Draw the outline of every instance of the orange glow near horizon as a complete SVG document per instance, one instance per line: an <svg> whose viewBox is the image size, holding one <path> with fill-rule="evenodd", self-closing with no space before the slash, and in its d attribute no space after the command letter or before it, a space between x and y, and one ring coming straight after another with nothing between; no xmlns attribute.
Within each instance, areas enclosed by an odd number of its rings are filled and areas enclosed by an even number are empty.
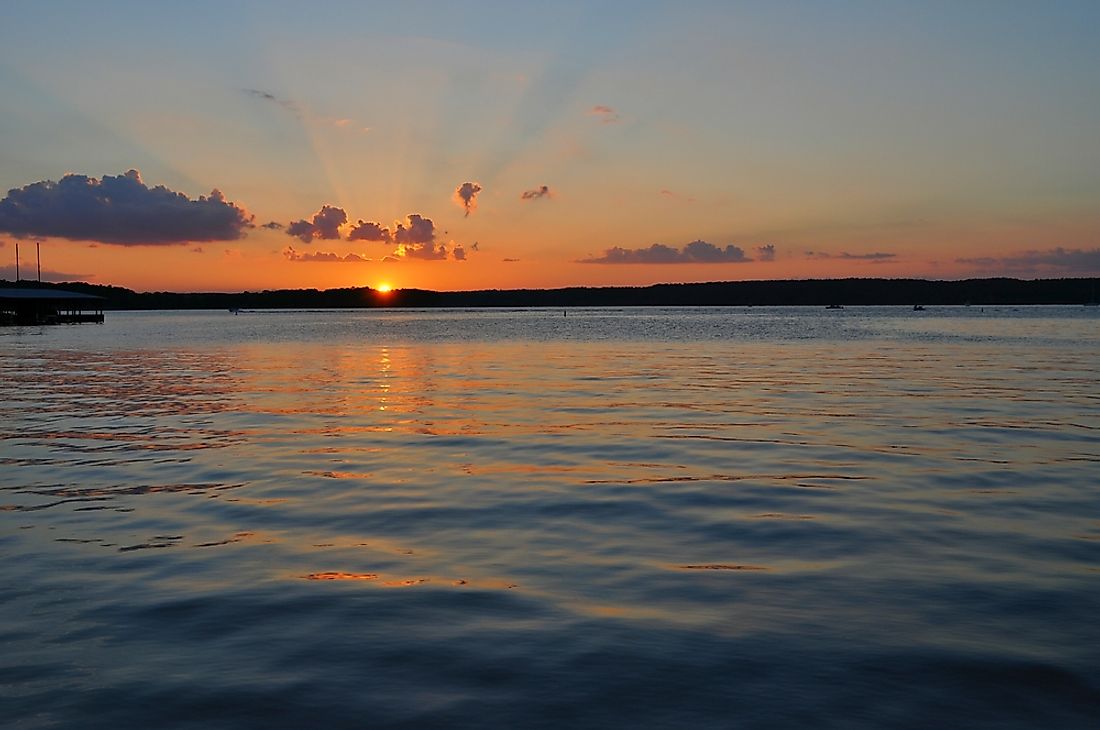
<svg viewBox="0 0 1100 730"><path fill-rule="evenodd" d="M392 291L393 287L388 283L384 282L378 284L376 288L377 291L382 294L386 294Z"/></svg>

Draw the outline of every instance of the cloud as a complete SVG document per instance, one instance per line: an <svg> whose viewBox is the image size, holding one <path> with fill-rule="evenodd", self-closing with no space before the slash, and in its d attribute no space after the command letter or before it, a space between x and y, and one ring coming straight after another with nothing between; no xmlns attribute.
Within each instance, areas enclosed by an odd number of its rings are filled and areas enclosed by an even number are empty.
<svg viewBox="0 0 1100 730"><path fill-rule="evenodd" d="M150 188L144 184L137 170L131 169L122 175L97 178L68 173L57 182L46 180L10 190L0 202L0 230L18 237L40 236L100 242L121 245L170 245L190 242L235 240L244 237L246 229L253 227L253 216L244 209L229 201L216 188L208 195L193 199L162 186Z"/></svg>
<svg viewBox="0 0 1100 730"><path fill-rule="evenodd" d="M392 236L394 242L400 244L429 244L434 242L435 236L434 224L432 220L417 214L409 214L406 219L406 223L397 223Z"/></svg>
<svg viewBox="0 0 1100 730"><path fill-rule="evenodd" d="M280 98L269 92L249 88L241 90L246 94L252 97L275 104L297 115L301 114L297 104L290 100Z"/></svg>
<svg viewBox="0 0 1100 730"><path fill-rule="evenodd" d="M260 227L265 229L276 230L281 230L285 228L284 224L276 221L271 221L261 225Z"/></svg>
<svg viewBox="0 0 1100 730"><path fill-rule="evenodd" d="M824 259L859 260L865 261L882 262L897 258L897 254L884 252L857 253L842 252L839 254L833 254L826 252L819 252L809 251L805 254L810 258Z"/></svg>
<svg viewBox="0 0 1100 730"><path fill-rule="evenodd" d="M518 262L521 260L517 258L503 258L501 261L504 263L513 263Z"/></svg>
<svg viewBox="0 0 1100 730"><path fill-rule="evenodd" d="M544 198L553 198L553 193L547 185L542 185L537 188L525 191L520 196L521 200L538 200Z"/></svg>
<svg viewBox="0 0 1100 730"><path fill-rule="evenodd" d="M956 262L1000 271L1015 272L1038 271L1093 272L1100 271L1100 248L1086 249L1069 249L1058 247L1042 251L1034 250L1026 251L1013 255L1001 257L957 258Z"/></svg>
<svg viewBox="0 0 1100 730"><path fill-rule="evenodd" d="M79 273L69 273L50 270L43 268L42 273L42 280L48 282L83 281L96 278L93 274ZM24 263L19 270L20 278L24 281L37 279L37 269L33 263L29 266ZM12 264L0 266L0 280L16 281L16 266Z"/></svg>
<svg viewBox="0 0 1100 730"><path fill-rule="evenodd" d="M353 253L349 253L343 256L330 252L300 253L295 250L292 246L287 246L282 253L289 261L300 262L341 263L360 263L370 261L369 259Z"/></svg>
<svg viewBox="0 0 1100 730"><path fill-rule="evenodd" d="M465 209L465 214L467 217L477 208L477 196L482 190L481 184L475 182L465 182L456 188L454 195L454 199L457 204Z"/></svg>
<svg viewBox="0 0 1100 730"><path fill-rule="evenodd" d="M351 241L359 240L388 242L392 240L392 235L391 231L375 222L364 221L361 218L352 229L347 239Z"/></svg>
<svg viewBox="0 0 1100 730"><path fill-rule="evenodd" d="M661 189L658 194L669 200L682 203L694 203L696 199L694 197L686 196L668 189Z"/></svg>
<svg viewBox="0 0 1100 730"><path fill-rule="evenodd" d="M619 264L676 264L699 263L741 263L751 261L740 247L731 244L722 248L701 240L696 240L679 249L662 244L654 244L647 248L629 249L618 247L606 249L602 256L578 260L578 263Z"/></svg>
<svg viewBox="0 0 1100 730"><path fill-rule="evenodd" d="M602 124L612 124L620 121L620 116L614 108L606 105L596 105L589 110L588 114L597 117Z"/></svg>
<svg viewBox="0 0 1100 730"><path fill-rule="evenodd" d="M385 227L376 222L359 219L348 234L347 241L374 241L397 244L395 251L381 259L384 263L409 259L430 260L444 260L452 257L455 261L466 261L470 253L479 250L476 242L467 247L451 241L449 245L437 242L437 230L432 219L418 214L410 214L402 221L395 222L392 227ZM321 210L310 220L299 220L287 226L286 233L308 243L316 238L339 239L339 227L346 222L346 215L342 209L324 205ZM288 260L298 262L360 262L373 260L354 253L342 255L330 252L302 253L287 245L282 253Z"/></svg>
<svg viewBox="0 0 1100 730"><path fill-rule="evenodd" d="M443 260L447 258L448 253L446 247L442 244L436 245L432 243L417 244L411 243L409 244L400 244L394 254L396 256L402 258L412 258L426 260Z"/></svg>
<svg viewBox="0 0 1100 730"><path fill-rule="evenodd" d="M331 240L340 238L339 227L347 222L347 215L341 208L325 205L313 217L311 221L301 220L290 223L286 228L286 234L298 238L305 243L309 243L315 239L326 239Z"/></svg>
<svg viewBox="0 0 1100 730"><path fill-rule="evenodd" d="M772 244L766 244L755 248L758 260L763 261L774 261L776 255L775 246Z"/></svg>

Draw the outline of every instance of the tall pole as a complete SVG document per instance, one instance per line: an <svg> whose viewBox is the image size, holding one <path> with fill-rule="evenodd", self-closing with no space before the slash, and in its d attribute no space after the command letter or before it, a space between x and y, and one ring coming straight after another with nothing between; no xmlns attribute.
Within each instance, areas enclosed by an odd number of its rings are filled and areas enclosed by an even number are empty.
<svg viewBox="0 0 1100 730"><path fill-rule="evenodd" d="M20 279L19 258L19 245L16 241L16 283L18 283Z"/></svg>
<svg viewBox="0 0 1100 730"><path fill-rule="evenodd" d="M40 246L40 242L36 241L37 267L37 274L38 282L41 283L41 267Z"/></svg>

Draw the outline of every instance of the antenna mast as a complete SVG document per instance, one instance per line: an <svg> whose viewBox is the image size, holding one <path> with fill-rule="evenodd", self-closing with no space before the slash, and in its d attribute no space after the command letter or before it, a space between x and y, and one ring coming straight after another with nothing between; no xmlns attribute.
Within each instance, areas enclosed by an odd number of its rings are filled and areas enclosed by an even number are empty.
<svg viewBox="0 0 1100 730"><path fill-rule="evenodd" d="M17 241L15 245L16 259L16 281L17 285L20 280L19 257L19 244Z"/></svg>
<svg viewBox="0 0 1100 730"><path fill-rule="evenodd" d="M41 283L41 265L40 246L40 242L36 241L37 267L37 274L38 282Z"/></svg>

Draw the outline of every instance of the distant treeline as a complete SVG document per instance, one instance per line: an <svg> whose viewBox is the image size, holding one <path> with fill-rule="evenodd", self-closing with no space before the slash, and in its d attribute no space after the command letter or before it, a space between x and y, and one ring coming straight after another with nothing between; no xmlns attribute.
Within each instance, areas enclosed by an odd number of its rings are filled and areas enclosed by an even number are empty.
<svg viewBox="0 0 1100 730"><path fill-rule="evenodd" d="M126 288L77 282L49 283L0 281L0 287L36 287L61 289L103 296L105 310L202 309L357 308L394 307L560 307L638 306L863 305L979 305L1080 304L1096 301L1099 278L1076 278L1029 280L997 278L944 281L913 279L851 279L791 280L664 284L641 287L575 287L556 289L489 290L446 292L412 289L395 290L384 294L369 288L271 290L235 293L138 292Z"/></svg>

